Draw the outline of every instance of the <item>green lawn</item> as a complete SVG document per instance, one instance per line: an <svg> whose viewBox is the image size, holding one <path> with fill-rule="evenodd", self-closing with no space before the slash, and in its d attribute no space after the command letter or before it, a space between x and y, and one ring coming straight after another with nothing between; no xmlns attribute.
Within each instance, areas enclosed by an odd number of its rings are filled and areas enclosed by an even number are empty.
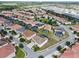
<svg viewBox="0 0 79 59"><path fill-rule="evenodd" d="M22 49L18 47L16 54L16 58L24 58L25 57L25 53L24 53L23 49Z"/></svg>

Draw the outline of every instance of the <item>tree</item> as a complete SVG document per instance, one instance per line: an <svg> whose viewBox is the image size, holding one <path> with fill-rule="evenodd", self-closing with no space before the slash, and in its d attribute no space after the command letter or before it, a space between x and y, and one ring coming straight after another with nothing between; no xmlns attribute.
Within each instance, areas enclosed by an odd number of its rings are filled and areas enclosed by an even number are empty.
<svg viewBox="0 0 79 59"><path fill-rule="evenodd" d="M7 30L6 32L3 28L0 32L0 34L4 37L6 34L7 36Z"/></svg>
<svg viewBox="0 0 79 59"><path fill-rule="evenodd" d="M24 46L21 42L19 45L20 48L24 48Z"/></svg>
<svg viewBox="0 0 79 59"><path fill-rule="evenodd" d="M9 32L13 35L16 35L17 34L15 30L13 30Z"/></svg>
<svg viewBox="0 0 79 59"><path fill-rule="evenodd" d="M31 43L31 40L27 40L27 42L26 40L27 44Z"/></svg>
<svg viewBox="0 0 79 59"><path fill-rule="evenodd" d="M31 48L35 51L38 51L40 48L36 45L35 45Z"/></svg>
<svg viewBox="0 0 79 59"><path fill-rule="evenodd" d="M79 36L79 31L77 34L78 38Z"/></svg>
<svg viewBox="0 0 79 59"><path fill-rule="evenodd" d="M70 41L67 41L65 44L68 46L70 46Z"/></svg>
<svg viewBox="0 0 79 59"><path fill-rule="evenodd" d="M37 58L45 58L43 57L45 56L41 55Z"/></svg>
<svg viewBox="0 0 79 59"><path fill-rule="evenodd" d="M52 57L57 58L57 55L52 55Z"/></svg>
<svg viewBox="0 0 79 59"><path fill-rule="evenodd" d="M72 30L71 26L69 29Z"/></svg>
<svg viewBox="0 0 79 59"><path fill-rule="evenodd" d="M24 38L20 38L20 42L25 42L25 39Z"/></svg>
<svg viewBox="0 0 79 59"><path fill-rule="evenodd" d="M76 30L75 32L74 30L74 34L77 34Z"/></svg>
<svg viewBox="0 0 79 59"><path fill-rule="evenodd" d="M13 40L13 36L8 37L12 40Z"/></svg>
<svg viewBox="0 0 79 59"><path fill-rule="evenodd" d="M58 46L57 49L59 51L61 51L62 47L60 46Z"/></svg>

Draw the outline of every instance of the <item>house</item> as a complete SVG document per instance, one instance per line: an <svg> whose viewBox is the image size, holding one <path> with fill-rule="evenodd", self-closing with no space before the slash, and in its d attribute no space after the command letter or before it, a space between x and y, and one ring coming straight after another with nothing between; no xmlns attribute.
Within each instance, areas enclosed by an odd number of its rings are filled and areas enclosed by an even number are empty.
<svg viewBox="0 0 79 59"><path fill-rule="evenodd" d="M6 39L1 37L0 42L0 46L2 46L6 44L7 42L7 40Z"/></svg>
<svg viewBox="0 0 79 59"><path fill-rule="evenodd" d="M4 21L2 20L0 20L0 25L4 24Z"/></svg>
<svg viewBox="0 0 79 59"><path fill-rule="evenodd" d="M55 15L51 16L58 21L63 24L71 24L71 22L67 21L67 19L61 17L53 16Z"/></svg>
<svg viewBox="0 0 79 59"><path fill-rule="evenodd" d="M64 35L65 34L65 30L62 28L56 28L55 30L54 28L55 35L60 37Z"/></svg>
<svg viewBox="0 0 79 59"><path fill-rule="evenodd" d="M39 22L39 23L36 24L36 26L40 29L44 27L44 24Z"/></svg>
<svg viewBox="0 0 79 59"><path fill-rule="evenodd" d="M73 25L72 28L74 31L79 32L79 24L75 24L77 25Z"/></svg>
<svg viewBox="0 0 79 59"><path fill-rule="evenodd" d="M5 19L2 17L0 17L0 25L4 24L5 23Z"/></svg>
<svg viewBox="0 0 79 59"><path fill-rule="evenodd" d="M48 41L48 38L39 36L35 36L33 39L33 40L37 46L38 45L40 47L44 46Z"/></svg>
<svg viewBox="0 0 79 59"><path fill-rule="evenodd" d="M34 26L38 23L36 22L35 22L32 20L31 20L26 19L22 21L27 24L32 24L30 25Z"/></svg>
<svg viewBox="0 0 79 59"><path fill-rule="evenodd" d="M65 51L64 52L60 57L61 58L79 58L79 43L76 43L76 44L71 47L73 48L69 48Z"/></svg>
<svg viewBox="0 0 79 59"><path fill-rule="evenodd" d="M17 24L13 24L10 26L8 27L11 28L13 30L18 30L22 28L23 27Z"/></svg>
<svg viewBox="0 0 79 59"><path fill-rule="evenodd" d="M50 31L52 27L52 26L47 24L45 25L44 25L43 29L48 30Z"/></svg>
<svg viewBox="0 0 79 59"><path fill-rule="evenodd" d="M0 48L0 58L10 58L15 56L15 49L13 45L11 44L7 44L1 47Z"/></svg>
<svg viewBox="0 0 79 59"><path fill-rule="evenodd" d="M28 30L25 30L23 33L24 37L28 40L29 40L36 36L36 33L32 31Z"/></svg>
<svg viewBox="0 0 79 59"><path fill-rule="evenodd" d="M2 11L2 13L4 16L8 16L9 17L13 16L13 12L9 11Z"/></svg>
<svg viewBox="0 0 79 59"><path fill-rule="evenodd" d="M37 26L33 26L32 28L31 26L31 30L37 32L38 28Z"/></svg>

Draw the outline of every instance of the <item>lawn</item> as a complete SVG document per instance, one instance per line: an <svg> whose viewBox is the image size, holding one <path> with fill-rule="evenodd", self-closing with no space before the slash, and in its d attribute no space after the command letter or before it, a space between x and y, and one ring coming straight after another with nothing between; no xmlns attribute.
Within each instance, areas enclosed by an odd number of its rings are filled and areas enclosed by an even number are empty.
<svg viewBox="0 0 79 59"><path fill-rule="evenodd" d="M50 38L52 37L53 31L50 31L46 32L42 30L44 29L40 29L38 33L38 35L45 35Z"/></svg>
<svg viewBox="0 0 79 59"><path fill-rule="evenodd" d="M39 49L39 51L43 50L57 43L57 40L53 39L49 39L47 43Z"/></svg>
<svg viewBox="0 0 79 59"><path fill-rule="evenodd" d="M16 54L16 58L24 58L25 56L25 52L23 51L24 50L18 47Z"/></svg>

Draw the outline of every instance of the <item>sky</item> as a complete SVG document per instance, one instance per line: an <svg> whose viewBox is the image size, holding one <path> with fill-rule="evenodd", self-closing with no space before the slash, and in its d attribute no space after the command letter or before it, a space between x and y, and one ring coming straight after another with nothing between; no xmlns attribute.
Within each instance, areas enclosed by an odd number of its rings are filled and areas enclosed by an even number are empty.
<svg viewBox="0 0 79 59"><path fill-rule="evenodd" d="M45 1L78 1L79 3L79 0L0 0L1 1L36 1L40 2Z"/></svg>

